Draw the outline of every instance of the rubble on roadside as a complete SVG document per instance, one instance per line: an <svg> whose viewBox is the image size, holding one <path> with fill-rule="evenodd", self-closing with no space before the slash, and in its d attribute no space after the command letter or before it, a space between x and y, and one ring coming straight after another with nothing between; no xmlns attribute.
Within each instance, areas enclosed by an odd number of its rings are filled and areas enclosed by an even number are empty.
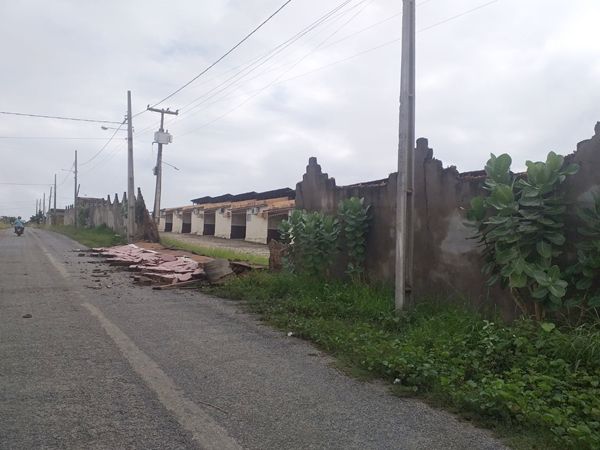
<svg viewBox="0 0 600 450"><path fill-rule="evenodd" d="M205 257L206 263L199 262L187 256L170 254L140 247L134 244L104 248L94 248L88 251L90 256L103 257L108 264L122 267L138 273L132 277L135 282L142 285L154 285L155 289L191 286L206 281L213 283L217 282L234 273L227 260L215 260ZM204 271L208 265L208 272ZM79 254L83 256L84 252Z"/></svg>
<svg viewBox="0 0 600 450"><path fill-rule="evenodd" d="M218 284L232 278L254 270L263 270L267 267L245 262L217 259L163 247L160 244L141 242L137 244L131 244L104 248L78 249L72 250L81 257L86 256L98 257L97 261L87 261L91 263L102 264L106 263L136 273L131 277L133 282L141 286L153 286L153 289L193 288L203 283ZM99 286L89 286L90 289L97 289ZM100 268L93 271L99 272Z"/></svg>

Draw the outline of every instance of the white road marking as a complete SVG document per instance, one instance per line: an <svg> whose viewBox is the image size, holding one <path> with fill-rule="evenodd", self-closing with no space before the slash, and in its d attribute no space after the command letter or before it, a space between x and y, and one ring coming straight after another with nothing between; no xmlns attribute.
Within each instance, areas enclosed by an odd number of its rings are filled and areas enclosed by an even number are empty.
<svg viewBox="0 0 600 450"><path fill-rule="evenodd" d="M181 426L192 434L192 438L205 450L241 450L242 448L226 431L199 406L184 396L181 391L169 376L124 333L114 324L96 307L88 302L82 304L99 322L107 334L114 342L135 371L156 395L165 408L172 412ZM35 233L31 233L47 258L54 267L65 279L69 279L69 274L63 265L53 257ZM86 300L82 292L74 291L81 299Z"/></svg>
<svg viewBox="0 0 600 450"><path fill-rule="evenodd" d="M134 342L107 318L103 314L98 308L89 303L83 303L84 307L88 309L98 320L106 332L111 338L136 372L155 393L162 404L172 412L182 427L191 433L193 438L203 449L210 450L242 449L233 438L229 436L226 430L222 427L197 405L183 395L181 391L168 375L164 373L156 363L140 349L136 346Z"/></svg>

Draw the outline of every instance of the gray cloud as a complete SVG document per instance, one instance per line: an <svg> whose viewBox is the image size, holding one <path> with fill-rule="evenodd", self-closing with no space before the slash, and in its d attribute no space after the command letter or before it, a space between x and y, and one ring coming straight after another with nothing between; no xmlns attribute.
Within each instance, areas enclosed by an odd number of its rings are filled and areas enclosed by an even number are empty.
<svg viewBox="0 0 600 450"><path fill-rule="evenodd" d="M359 5L353 10L314 31L253 72L243 81L189 112L166 120L175 142L165 148L165 160L181 169L164 168L164 207L185 204L193 197L292 186L300 179L309 156L317 156L325 170L341 184L386 177L396 166L400 53L398 42L322 70L311 71L400 37L400 16L336 44L329 44L399 12L401 1L373 0ZM481 169L490 152L511 152L516 166L522 167L526 159L541 159L549 149L569 153L578 141L589 137L594 123L599 119L600 29L597 25L600 7L596 0L578 0L566 3L555 0L501 0L485 8L418 34L417 59L417 135L428 137L437 157L461 170ZM119 1L91 2L27 0L0 4L3 26L0 31L4 70L0 72L1 110L43 113L121 120L125 113L126 90L132 89L135 112L142 110L193 77L281 4L281 0L231 1ZM64 183L59 190L59 207L70 201L73 186L67 172L77 148L81 162L88 160L104 144L104 140L0 139L0 182L51 183L55 172ZM164 105L179 109L233 75L235 68L269 51L336 5L336 1L296 0L229 58ZM126 190L126 134L121 132L99 157L81 167L81 194L101 197ZM98 125L1 116L0 137L20 136L109 138L111 131L102 131ZM134 119L136 179L150 205L154 191L152 135L159 116L147 112ZM483 0L433 0L418 7L418 30L482 4ZM30 215L43 187L0 185L0 213ZM344 25L360 9L360 14Z"/></svg>

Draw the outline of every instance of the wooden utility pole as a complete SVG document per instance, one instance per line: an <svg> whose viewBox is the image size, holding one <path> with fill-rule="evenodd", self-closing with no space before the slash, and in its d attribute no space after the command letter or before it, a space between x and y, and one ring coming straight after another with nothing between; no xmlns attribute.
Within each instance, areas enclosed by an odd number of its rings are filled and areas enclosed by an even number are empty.
<svg viewBox="0 0 600 450"><path fill-rule="evenodd" d="M127 234L128 242L132 243L134 239L135 215L134 175L133 162L133 141L132 118L131 91L127 91L127 102L128 150L128 180L127 201L128 209Z"/></svg>
<svg viewBox="0 0 600 450"><path fill-rule="evenodd" d="M77 203L78 189L78 179L77 156L77 150L75 150L74 169L74 201L73 205L74 213L74 226L77 227L78 225L78 207Z"/></svg>
<svg viewBox="0 0 600 450"><path fill-rule="evenodd" d="M415 141L415 0L403 0L402 47L399 130L398 167L396 209L396 250L395 283L395 303L396 311L404 308L411 298L413 283L413 180L414 166L413 157Z"/></svg>
<svg viewBox="0 0 600 450"><path fill-rule="evenodd" d="M156 182L154 203L153 212L153 219L157 226L160 218L160 202L161 198L162 176L162 157L163 143L159 140L158 144L157 163L155 168ZM161 120L159 133L164 133L164 114L178 115L178 111L170 111L170 109L158 109L148 106L147 110L161 114Z"/></svg>

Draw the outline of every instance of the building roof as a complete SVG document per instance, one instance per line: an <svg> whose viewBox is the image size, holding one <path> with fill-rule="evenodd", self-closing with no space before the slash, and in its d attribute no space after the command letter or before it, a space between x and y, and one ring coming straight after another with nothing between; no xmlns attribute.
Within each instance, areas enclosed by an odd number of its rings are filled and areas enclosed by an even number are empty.
<svg viewBox="0 0 600 450"><path fill-rule="evenodd" d="M264 200L282 198L295 199L295 190L288 188L282 188L273 190L261 192L252 191L234 195L230 194L226 194L214 197L208 196L196 198L191 200L194 204L198 205L210 203L210 204L228 202L237 202L253 200Z"/></svg>

